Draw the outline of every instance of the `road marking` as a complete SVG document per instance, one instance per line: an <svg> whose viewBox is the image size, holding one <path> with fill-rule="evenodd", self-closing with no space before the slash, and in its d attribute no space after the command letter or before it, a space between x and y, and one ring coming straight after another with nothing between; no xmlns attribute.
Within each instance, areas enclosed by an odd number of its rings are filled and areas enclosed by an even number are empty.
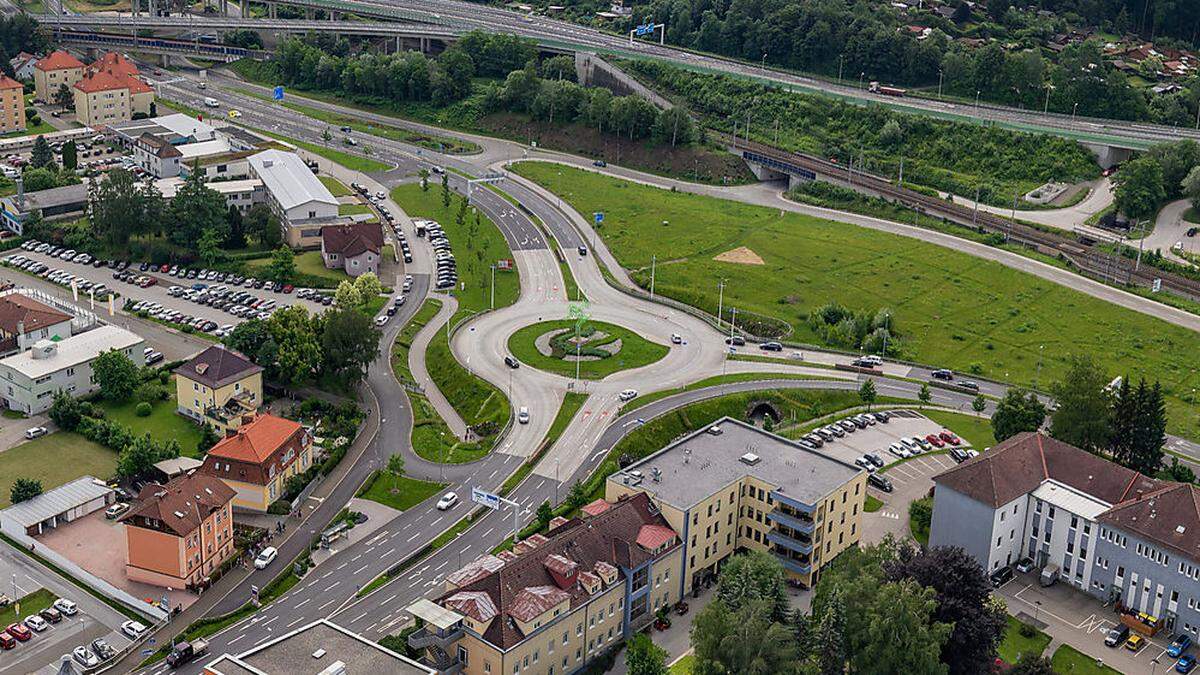
<svg viewBox="0 0 1200 675"><path fill-rule="evenodd" d="M392 600L396 597L397 597L397 594L393 594L386 599L381 602L380 604L381 606L386 604Z"/></svg>
<svg viewBox="0 0 1200 675"><path fill-rule="evenodd" d="M327 607L337 601L336 599L332 599L327 602L319 607L318 610L323 612Z"/></svg>
<svg viewBox="0 0 1200 675"><path fill-rule="evenodd" d="M356 575L368 568L369 564L364 564L364 565L353 573L354 574Z"/></svg>
<svg viewBox="0 0 1200 675"><path fill-rule="evenodd" d="M279 618L279 615L276 615L262 622L262 627L265 627Z"/></svg>
<svg viewBox="0 0 1200 675"><path fill-rule="evenodd" d="M244 634L240 634L235 638L234 638L228 642L229 646L244 638L246 634L242 633Z"/></svg>
<svg viewBox="0 0 1200 675"><path fill-rule="evenodd" d="M421 533L417 532L406 540L407 542L411 542L412 541L421 535Z"/></svg>
<svg viewBox="0 0 1200 675"><path fill-rule="evenodd" d="M291 622L284 627L289 629L293 626L305 620L305 618L304 617L300 617Z"/></svg>
<svg viewBox="0 0 1200 675"><path fill-rule="evenodd" d="M347 566L348 563L346 563L344 562L336 568L336 570L340 570Z"/></svg>
<svg viewBox="0 0 1200 675"><path fill-rule="evenodd" d="M327 590L331 590L335 587L340 584L340 580L339 580L330 585Z"/></svg>
<svg viewBox="0 0 1200 675"><path fill-rule="evenodd" d="M309 602L310 602L311 598L309 598L302 601L295 606L295 609L299 609L303 606Z"/></svg>
<svg viewBox="0 0 1200 675"><path fill-rule="evenodd" d="M356 623L365 617L368 613L368 611L364 611L359 615L350 621L353 623Z"/></svg>
<svg viewBox="0 0 1200 675"><path fill-rule="evenodd" d="M360 554L352 558L350 562L354 562L358 560L358 559L362 557L362 554Z"/></svg>
<svg viewBox="0 0 1200 675"><path fill-rule="evenodd" d="M395 552L395 548L389 548L387 552L383 554L383 557L386 558L390 556Z"/></svg>

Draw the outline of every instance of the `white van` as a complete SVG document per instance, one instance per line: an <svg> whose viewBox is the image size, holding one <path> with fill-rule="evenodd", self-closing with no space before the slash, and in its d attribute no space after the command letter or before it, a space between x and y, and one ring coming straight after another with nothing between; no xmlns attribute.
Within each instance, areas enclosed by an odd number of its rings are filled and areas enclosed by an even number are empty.
<svg viewBox="0 0 1200 675"><path fill-rule="evenodd" d="M208 107L215 108L219 107L220 104L215 99L207 96L204 100L204 104Z"/></svg>

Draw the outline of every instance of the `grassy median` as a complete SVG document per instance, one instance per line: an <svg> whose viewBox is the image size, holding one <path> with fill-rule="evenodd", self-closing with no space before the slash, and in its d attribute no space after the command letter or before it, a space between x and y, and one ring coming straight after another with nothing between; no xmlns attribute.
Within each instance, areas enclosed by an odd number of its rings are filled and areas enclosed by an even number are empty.
<svg viewBox="0 0 1200 675"><path fill-rule="evenodd" d="M598 380L617 372L649 365L666 356L670 349L664 345L649 341L630 330L613 324L589 321L582 330L580 347L584 355L590 352L596 355L595 360L582 360L579 364L579 375L581 379ZM565 349L566 342L551 340L549 344L552 354L548 356L539 350L536 343L539 337L547 333L558 334L567 329L573 337L574 322L568 319L536 323L520 329L511 336L508 342L509 352L524 364L537 369L573 378L576 372L576 363L571 358L575 352ZM612 354L606 357L600 353Z"/></svg>

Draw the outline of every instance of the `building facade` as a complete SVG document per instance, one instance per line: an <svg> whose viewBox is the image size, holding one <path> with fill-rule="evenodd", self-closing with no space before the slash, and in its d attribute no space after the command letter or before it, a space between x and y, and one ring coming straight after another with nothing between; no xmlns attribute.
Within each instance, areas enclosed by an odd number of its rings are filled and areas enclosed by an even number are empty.
<svg viewBox="0 0 1200 675"><path fill-rule="evenodd" d="M368 271L378 275L381 251L383 246L383 235L381 227L378 223L355 223L351 224L326 226L321 228L321 255L326 268L343 270L349 277L356 277Z"/></svg>
<svg viewBox="0 0 1200 675"><path fill-rule="evenodd" d="M860 539L866 492L866 471L737 420L724 418L703 430L690 434L648 457L608 477L606 485L606 501L641 492L647 493L673 528L681 534L687 549L677 578L682 595L689 593L693 586L718 573L720 565L738 550L758 550L772 554L781 562L789 578L806 587L814 585L822 568Z"/></svg>
<svg viewBox="0 0 1200 675"><path fill-rule="evenodd" d="M40 340L60 341L72 336L72 316L58 309L20 293L13 292L0 297L0 354L7 355L29 349Z"/></svg>
<svg viewBox="0 0 1200 675"><path fill-rule="evenodd" d="M34 68L35 98L43 103L50 104L56 102L56 94L64 84L69 90L83 77L85 67L83 63L65 51L56 50L36 62Z"/></svg>
<svg viewBox="0 0 1200 675"><path fill-rule="evenodd" d="M38 414L49 409L57 392L62 391L74 397L80 397L98 391L98 386L93 379L91 364L101 353L112 350L119 351L140 367L146 363L143 351L144 340L140 336L115 326L107 325L58 341L40 340L28 350L0 360L0 395L6 408L28 414Z"/></svg>
<svg viewBox="0 0 1200 675"><path fill-rule="evenodd" d="M269 505L282 497L287 479L308 470L312 465L312 435L297 422L272 415L267 413L245 422L228 434L208 451L200 471L219 479L235 491L234 507L266 512Z"/></svg>
<svg viewBox="0 0 1200 675"><path fill-rule="evenodd" d="M447 576L447 590L433 602L421 599L408 610L425 621L425 627L409 637L409 646L425 651L425 662L440 672L455 670L469 675L532 674L553 675L578 671L593 659L616 646L652 620L657 609L674 605L681 599L677 577L683 553L682 543L645 494L623 497L600 514L567 521L559 518L545 535L535 535L499 556L486 556Z"/></svg>
<svg viewBox="0 0 1200 675"><path fill-rule="evenodd" d="M205 585L207 578L235 553L232 512L233 490L217 479L207 475L193 472L178 477L162 485L152 483L143 488L136 504L121 520L125 527L127 550L126 574L130 580L164 587L189 588Z"/></svg>
<svg viewBox="0 0 1200 675"><path fill-rule="evenodd" d="M129 88L125 83L113 76L102 72L90 72L75 83L73 89L76 120L85 126L99 127L130 120L132 116L131 102Z"/></svg>
<svg viewBox="0 0 1200 675"><path fill-rule="evenodd" d="M24 86L16 80L0 73L0 134L6 133L26 131L26 124L24 90Z"/></svg>
<svg viewBox="0 0 1200 675"><path fill-rule="evenodd" d="M247 414L254 415L263 403L262 368L242 355L221 345L212 345L173 370L177 392L177 412L202 424L210 424L221 433L237 428Z"/></svg>
<svg viewBox="0 0 1200 675"><path fill-rule="evenodd" d="M182 152L170 143L150 133L145 133L136 140L133 147L133 156L136 164L157 179L174 177L180 175Z"/></svg>
<svg viewBox="0 0 1200 675"><path fill-rule="evenodd" d="M266 202L281 223L284 241L293 248L319 248L321 239L321 227L340 223L338 201L295 153L271 149L248 157L251 174L263 182L266 189Z"/></svg>

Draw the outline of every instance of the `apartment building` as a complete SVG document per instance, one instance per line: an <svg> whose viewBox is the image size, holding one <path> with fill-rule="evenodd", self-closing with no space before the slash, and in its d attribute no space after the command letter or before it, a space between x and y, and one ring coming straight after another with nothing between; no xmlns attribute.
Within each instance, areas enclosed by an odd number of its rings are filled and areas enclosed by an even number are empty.
<svg viewBox="0 0 1200 675"><path fill-rule="evenodd" d="M26 127L24 92L24 85L12 78L0 73L0 134L21 131L25 131Z"/></svg>
<svg viewBox="0 0 1200 675"><path fill-rule="evenodd" d="M284 485L288 479L307 470L312 464L312 436L300 423L267 413L257 416L231 431L208 451L199 472L216 477L235 490L234 506L257 511L266 511L269 505L281 497Z"/></svg>
<svg viewBox="0 0 1200 675"><path fill-rule="evenodd" d="M338 201L295 153L271 149L248 157L251 175L262 181L266 189L267 203L281 223L284 241L293 248L319 248L321 241L321 226L340 223Z"/></svg>
<svg viewBox="0 0 1200 675"><path fill-rule="evenodd" d="M169 178L178 176L180 172L183 153L174 145L156 135L145 133L134 142L133 151L133 158L137 165L156 178Z"/></svg>
<svg viewBox="0 0 1200 675"><path fill-rule="evenodd" d="M1128 613L1141 613L1146 620L1161 621L1166 628L1200 637L1200 490L1195 486L1151 478L1039 433L1024 433L1002 442L984 454L935 477L935 497L930 544L962 547L990 573L1028 557L1039 570Z"/></svg>
<svg viewBox="0 0 1200 675"><path fill-rule="evenodd" d="M209 424L222 433L239 426L246 415L253 415L263 403L262 368L239 353L218 344L207 348L173 370L176 384L177 412L202 424Z"/></svg>
<svg viewBox="0 0 1200 675"><path fill-rule="evenodd" d="M63 84L70 89L83 77L85 67L83 63L65 51L56 50L36 62L34 68L35 98L39 101L49 104L55 102L55 96Z"/></svg>
<svg viewBox="0 0 1200 675"><path fill-rule="evenodd" d="M487 556L446 577L447 590L433 601L419 600L407 610L426 622L424 627L409 637L409 646L425 651L424 661L440 672L461 672L470 675L553 675L578 671L595 657L609 650L651 621L657 609L674 605L681 598L676 578L684 551L679 538L646 495L639 493L617 500L601 513L571 520L557 519L546 535L534 535L500 556Z"/></svg>
<svg viewBox="0 0 1200 675"><path fill-rule="evenodd" d="M677 578L683 596L695 585L717 574L721 564L737 551L745 549L770 553L780 560L789 578L809 588L817 581L820 570L843 551L857 543L861 536L861 521L866 493L866 471L735 419L722 418L705 429L695 432L607 478L605 498L610 502L626 494L648 493L672 528L681 533L686 549ZM605 508L600 503L587 508Z"/></svg>
<svg viewBox="0 0 1200 675"><path fill-rule="evenodd" d="M6 355L29 349L40 340L60 341L72 335L72 316L54 307L23 294L15 292L0 297L0 354Z"/></svg>
<svg viewBox="0 0 1200 675"><path fill-rule="evenodd" d="M37 414L50 409L56 392L63 391L74 397L80 397L96 391L98 387L93 378L91 364L100 354L112 350L120 351L138 366L144 365L143 338L131 332L115 326L105 325L58 341L40 339L28 350L0 359L0 399L7 408L28 414Z"/></svg>
<svg viewBox="0 0 1200 675"><path fill-rule="evenodd" d="M218 479L198 472L189 472L162 484L151 483L142 489L134 506L121 520L125 527L127 550L126 575L133 581L171 588L192 588L204 584L207 578L235 553L232 513L234 490Z"/></svg>
<svg viewBox="0 0 1200 675"><path fill-rule="evenodd" d="M153 89L139 78L138 68L121 55L109 52L85 68L82 75L73 85L76 119L82 124L94 127L107 126L130 121L134 115L144 116L151 114L154 97Z"/></svg>

